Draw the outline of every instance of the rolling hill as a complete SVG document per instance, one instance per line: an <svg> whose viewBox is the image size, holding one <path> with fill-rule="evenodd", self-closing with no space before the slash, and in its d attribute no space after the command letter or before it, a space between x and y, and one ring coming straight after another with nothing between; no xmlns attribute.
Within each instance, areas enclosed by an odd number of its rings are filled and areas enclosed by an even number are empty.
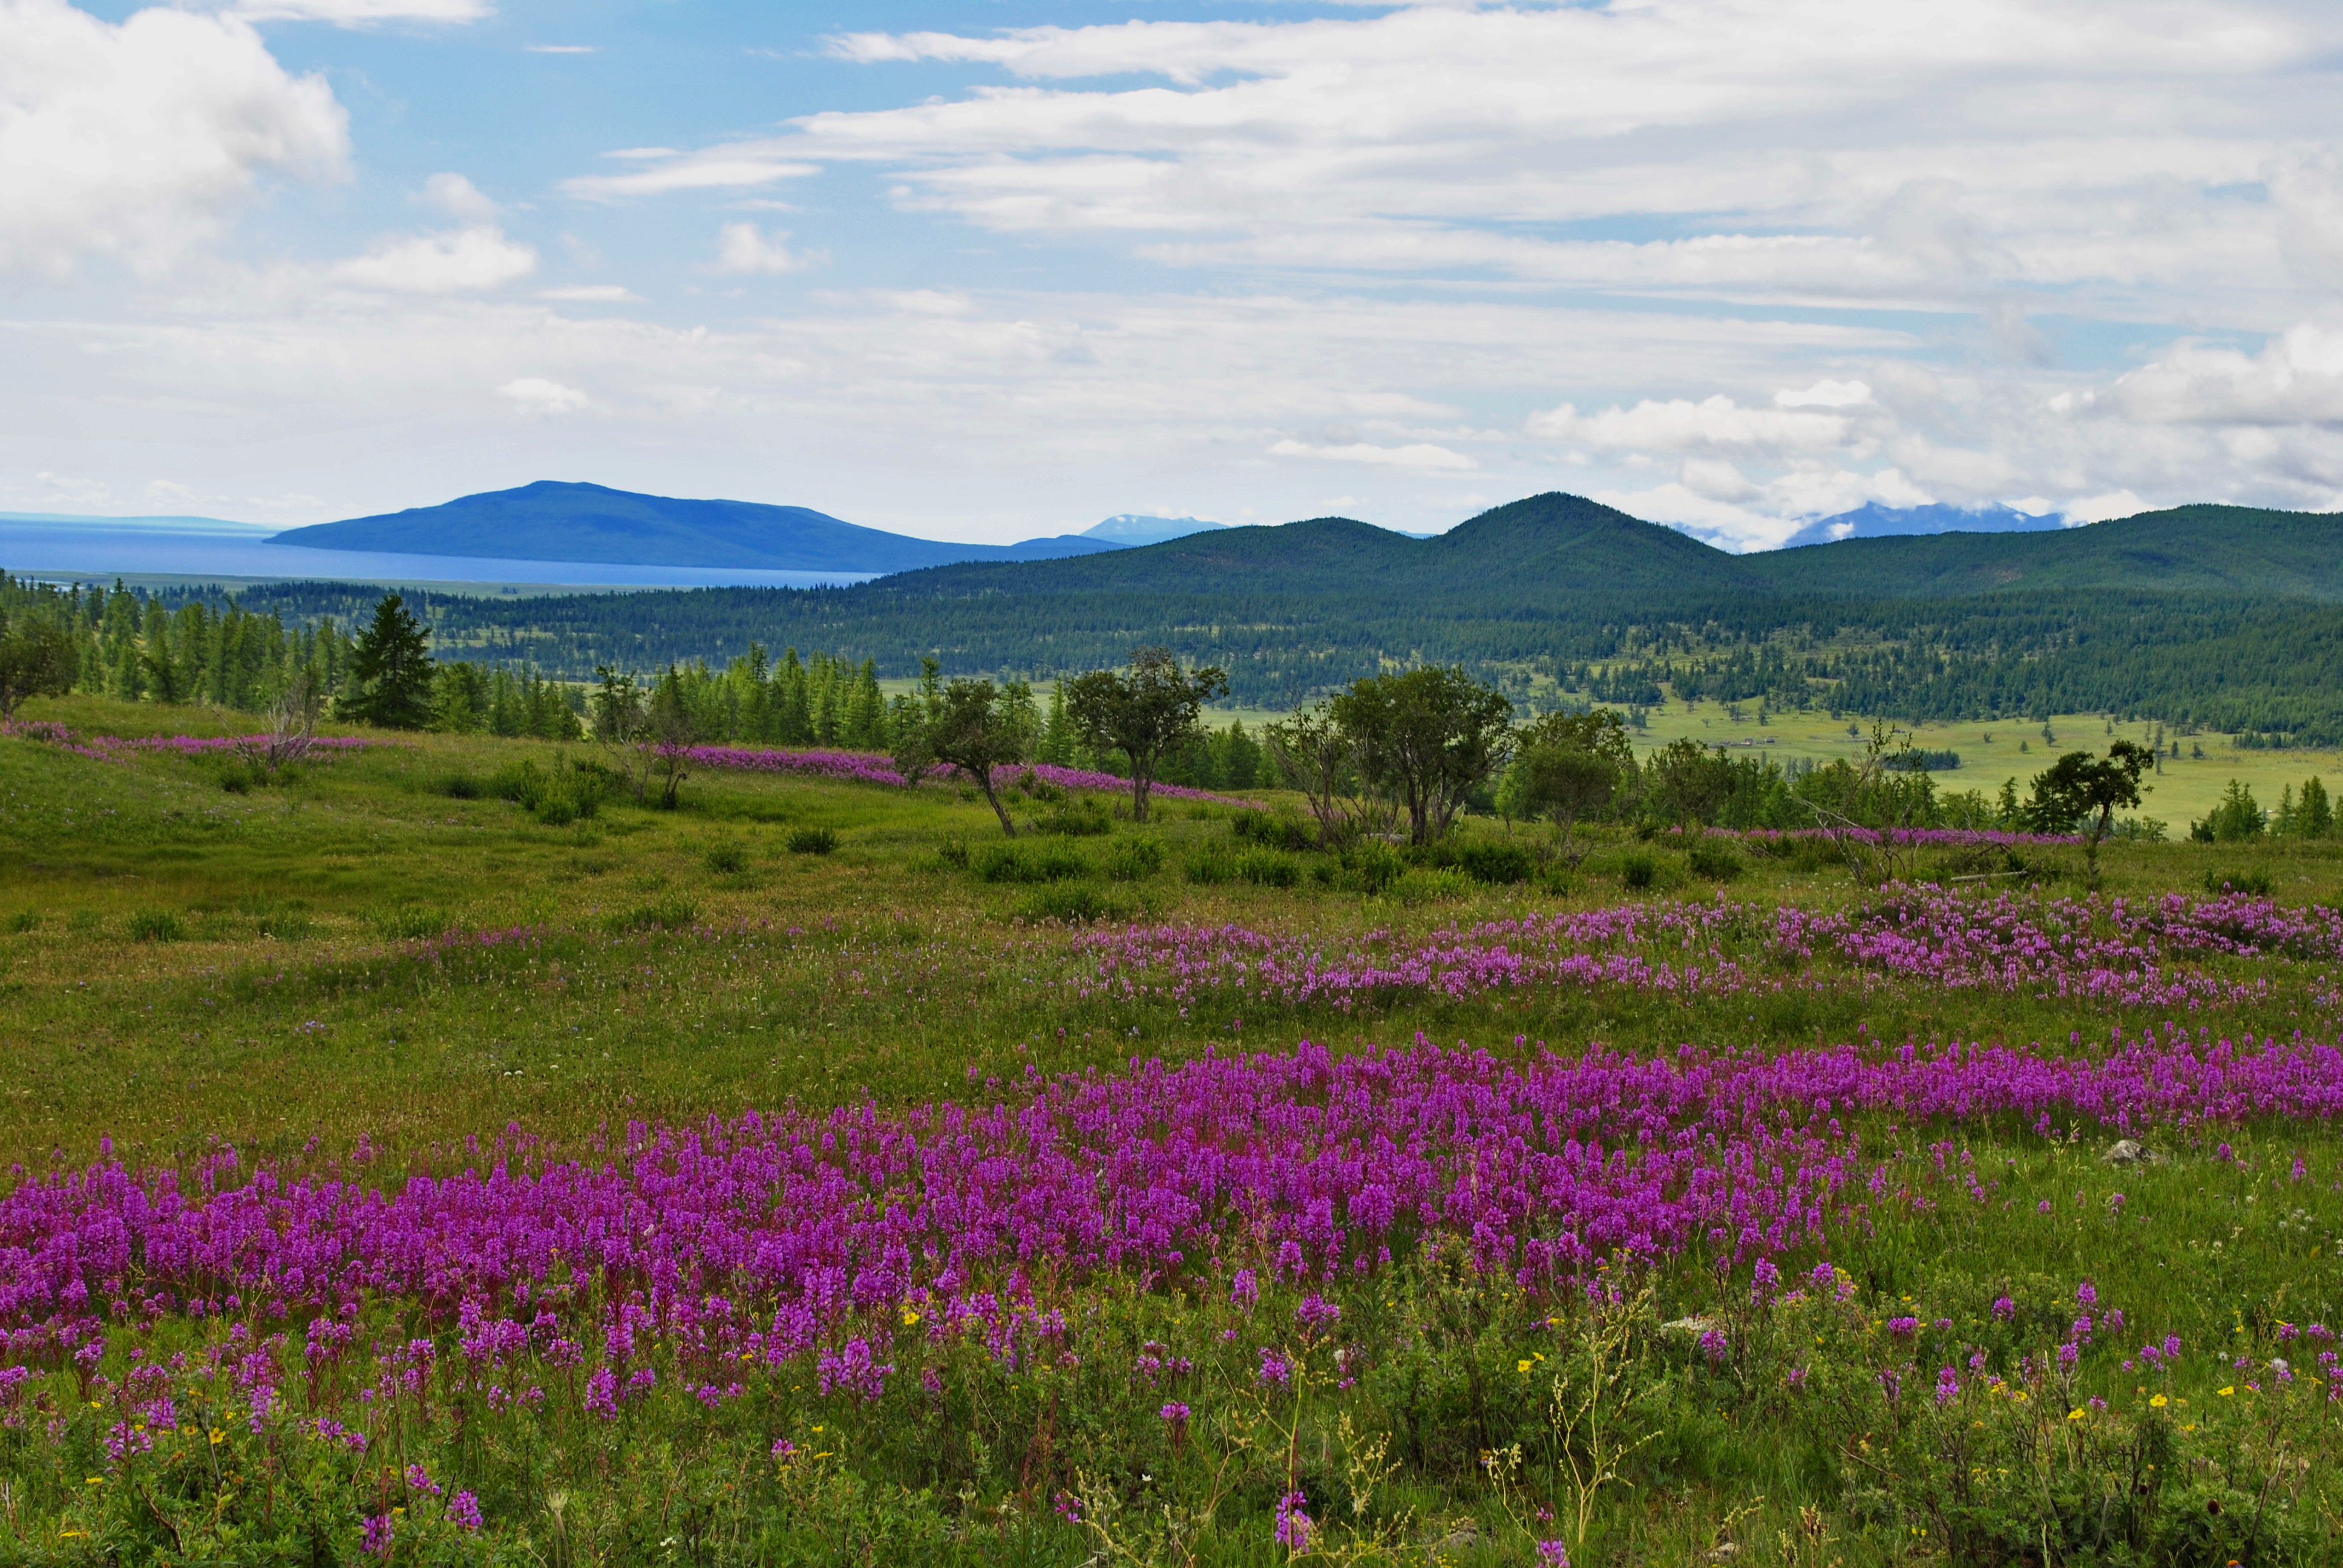
<svg viewBox="0 0 2343 1568"><path fill-rule="evenodd" d="M1584 498L1549 493L1495 508L1422 540L1343 518L1210 530L1153 545L1052 560L965 562L925 568L846 588L548 597L511 603L433 598L427 613L449 658L475 649L574 677L608 662L639 669L699 658L719 664L755 643L875 660L883 676L910 676L930 655L951 672L1051 676L1122 663L1135 648L1157 643L1229 670L1233 696L1250 706L1280 707L1395 662L1462 662L1530 703L1570 694L1616 704L1654 701L1664 685L1679 695L1921 719L2112 710L2278 739L2343 740L2343 517L2214 506L2185 508L2056 532L1867 538L1739 557ZM365 608L363 593L309 585L247 591L246 604L347 618Z"/></svg>
<svg viewBox="0 0 2343 1568"><path fill-rule="evenodd" d="M2343 598L2343 514L2311 514L2217 505L2194 505L2056 531L2020 533L1946 533L1918 537L1859 538L1744 558L1758 576L1785 592L1862 598L1965 596L2017 589L2182 591L2329 600Z"/></svg>
<svg viewBox="0 0 2343 1568"><path fill-rule="evenodd" d="M994 547L925 540L856 526L809 508L725 500L680 499L626 492L591 484L540 481L512 489L468 496L440 505L292 529L275 536L273 543L316 548L674 567L748 568L785 570L893 573L966 560L1032 561L1117 549L1114 541L1070 535Z"/></svg>

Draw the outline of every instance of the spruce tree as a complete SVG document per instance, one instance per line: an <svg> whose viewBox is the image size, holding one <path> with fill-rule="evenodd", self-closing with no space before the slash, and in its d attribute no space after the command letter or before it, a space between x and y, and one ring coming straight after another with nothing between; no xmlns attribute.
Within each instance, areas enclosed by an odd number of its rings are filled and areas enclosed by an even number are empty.
<svg viewBox="0 0 2343 1568"><path fill-rule="evenodd" d="M344 716L390 729L423 729L433 718L434 668L424 629L405 606L401 595L390 592L377 603L371 623L357 640L351 651L348 668L352 688L337 704Z"/></svg>

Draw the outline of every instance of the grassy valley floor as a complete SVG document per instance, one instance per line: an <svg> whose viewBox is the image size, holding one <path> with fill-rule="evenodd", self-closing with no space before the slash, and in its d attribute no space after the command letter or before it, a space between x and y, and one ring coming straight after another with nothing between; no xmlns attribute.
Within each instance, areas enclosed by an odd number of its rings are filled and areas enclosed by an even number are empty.
<svg viewBox="0 0 2343 1568"><path fill-rule="evenodd" d="M1372 892L1332 857L1235 834L1238 805L1164 799L1147 826L1021 798L1018 850L968 790L705 769L668 812L617 798L574 819L507 800L518 779L569 779L591 748L408 735L264 775L228 754L0 744L0 1152L20 1173L0 1213L0 1555L24 1561L898 1562L1907 1563L2321 1563L2343 1548L2335 1402L2343 1102L2343 843L2110 845L2097 896L2072 845L1946 845L1921 858L1931 892L1866 890L1811 843L1702 855L1595 831L1577 869L1511 884L1422 866ZM74 699L29 716L125 739L234 732L235 717Z"/></svg>

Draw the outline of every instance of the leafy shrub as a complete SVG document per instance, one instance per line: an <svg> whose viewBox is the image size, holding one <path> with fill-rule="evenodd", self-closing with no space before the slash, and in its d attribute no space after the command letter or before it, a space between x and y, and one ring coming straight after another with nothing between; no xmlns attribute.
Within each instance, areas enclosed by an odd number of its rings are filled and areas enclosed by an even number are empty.
<svg viewBox="0 0 2343 1568"><path fill-rule="evenodd" d="M1048 920L1070 923L1128 918L1131 906L1090 883L1064 882L1041 887L1021 900L1017 911L1021 917L1034 920Z"/></svg>
<svg viewBox="0 0 2343 1568"><path fill-rule="evenodd" d="M1190 883L1204 886L1219 885L1236 879L1238 873L1236 858L1224 844L1208 843L1193 848L1182 859L1182 873Z"/></svg>
<svg viewBox="0 0 2343 1568"><path fill-rule="evenodd" d="M1066 836L1101 836L1112 833L1114 819L1107 805L1096 797L1067 796L1062 792L1054 811L1037 819L1036 826L1043 832Z"/></svg>
<svg viewBox="0 0 2343 1568"><path fill-rule="evenodd" d="M1740 854L1729 844L1721 840L1704 839L1694 843L1687 856L1687 861L1694 873L1719 881L1734 881L1745 873L1746 866Z"/></svg>
<svg viewBox="0 0 2343 1568"><path fill-rule="evenodd" d="M1350 846L1342 856L1346 880L1359 890L1371 895L1382 894L1396 883L1409 869L1405 858L1393 844L1379 839L1369 839Z"/></svg>
<svg viewBox="0 0 2343 1568"><path fill-rule="evenodd" d="M1015 843L991 844L975 854L970 865L979 880L989 883L1041 883L1082 878L1091 875L1095 869L1086 858L1070 847L1061 845L1036 846Z"/></svg>
<svg viewBox="0 0 2343 1568"><path fill-rule="evenodd" d="M174 915L166 911L149 909L136 911L128 918L127 933L133 940L153 942L170 942L183 940L186 934L183 923Z"/></svg>
<svg viewBox="0 0 2343 1568"><path fill-rule="evenodd" d="M1492 885L1510 885L1528 881L1536 869L1535 857L1526 846L1512 840L1474 839L1463 841L1454 851L1454 865L1475 881Z"/></svg>
<svg viewBox="0 0 2343 1568"><path fill-rule="evenodd" d="M1469 896L1476 885L1465 873L1453 868L1417 867L1410 869L1388 888L1387 896L1402 903L1412 905Z"/></svg>
<svg viewBox="0 0 2343 1568"><path fill-rule="evenodd" d="M441 778L434 786L436 792L449 799L467 800L481 799L489 792L478 777L467 771L458 771Z"/></svg>
<svg viewBox="0 0 2343 1568"><path fill-rule="evenodd" d="M1161 840L1150 836L1135 835L1116 840L1109 846L1104 858L1104 869L1110 879L1125 882L1141 880L1153 876L1161 870L1165 861L1165 852Z"/></svg>
<svg viewBox="0 0 2343 1568"><path fill-rule="evenodd" d="M1292 857L1278 850L1256 848L1245 850L1235 858L1235 873L1244 880L1257 886L1289 889L1298 886L1302 878L1302 867Z"/></svg>
<svg viewBox="0 0 2343 1568"><path fill-rule="evenodd" d="M547 784L546 773L532 759L524 759L506 764L493 774L486 786L488 793L496 798L532 810L542 797Z"/></svg>
<svg viewBox="0 0 2343 1568"><path fill-rule="evenodd" d="M385 940L412 940L437 936L450 929L454 923L444 910L410 904L403 904L377 910L369 918L369 922L379 937Z"/></svg>
<svg viewBox="0 0 2343 1568"><path fill-rule="evenodd" d="M38 912L27 910L19 911L8 919L7 930L16 934L28 933L39 928L42 918Z"/></svg>
<svg viewBox="0 0 2343 1568"><path fill-rule="evenodd" d="M840 841L838 834L831 828L817 826L793 829L787 837L786 847L789 852L800 854L827 855L836 849ZM946 859L950 859L949 849L959 849L961 862L965 863L966 847L956 842L947 848Z"/></svg>
<svg viewBox="0 0 2343 1568"><path fill-rule="evenodd" d="M749 859L746 849L736 840L720 839L707 845L702 855L703 865L709 873L719 875L734 875L747 870Z"/></svg>
<svg viewBox="0 0 2343 1568"><path fill-rule="evenodd" d="M225 792L239 795L247 794L254 787L266 783L266 777L257 767L241 759L232 759L223 764L219 774L221 787Z"/></svg>
<svg viewBox="0 0 2343 1568"><path fill-rule="evenodd" d="M1298 852L1314 848L1315 839L1311 824L1291 810L1242 810L1232 815L1231 826L1233 836L1270 848Z"/></svg>
<svg viewBox="0 0 2343 1568"><path fill-rule="evenodd" d="M596 817L609 783L609 775L597 764L566 764L548 772L527 758L498 769L485 787L488 794L520 806L549 826L566 826L578 819Z"/></svg>
<svg viewBox="0 0 2343 1568"><path fill-rule="evenodd" d="M698 917L697 905L684 899L670 899L639 906L606 918L603 923L605 930L614 935L653 930L687 930L694 925Z"/></svg>
<svg viewBox="0 0 2343 1568"><path fill-rule="evenodd" d="M2268 897L2273 884L2267 869L2258 868L2249 870L2233 871L2226 874L2206 873L2204 884L2207 892L2217 895L2224 893L2240 893L2258 897Z"/></svg>
<svg viewBox="0 0 2343 1568"><path fill-rule="evenodd" d="M1654 886L1659 878L1660 863L1657 857L1646 851L1637 850L1625 855L1621 867L1622 880L1628 889L1639 890L1649 890Z"/></svg>
<svg viewBox="0 0 2343 1568"><path fill-rule="evenodd" d="M948 866L957 869L965 869L970 866L970 857L969 848L964 840L955 839L947 841L939 847L937 853L939 859Z"/></svg>

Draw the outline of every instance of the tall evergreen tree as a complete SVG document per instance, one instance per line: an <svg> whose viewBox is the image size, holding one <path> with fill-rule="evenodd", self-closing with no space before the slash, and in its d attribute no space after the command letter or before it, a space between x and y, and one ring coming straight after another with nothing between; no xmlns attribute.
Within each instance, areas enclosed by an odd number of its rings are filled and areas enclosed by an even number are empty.
<svg viewBox="0 0 2343 1568"><path fill-rule="evenodd" d="M425 631L395 592L378 601L371 622L353 647L348 663L352 689L345 693L338 706L344 716L391 729L423 729L433 719L434 668Z"/></svg>

